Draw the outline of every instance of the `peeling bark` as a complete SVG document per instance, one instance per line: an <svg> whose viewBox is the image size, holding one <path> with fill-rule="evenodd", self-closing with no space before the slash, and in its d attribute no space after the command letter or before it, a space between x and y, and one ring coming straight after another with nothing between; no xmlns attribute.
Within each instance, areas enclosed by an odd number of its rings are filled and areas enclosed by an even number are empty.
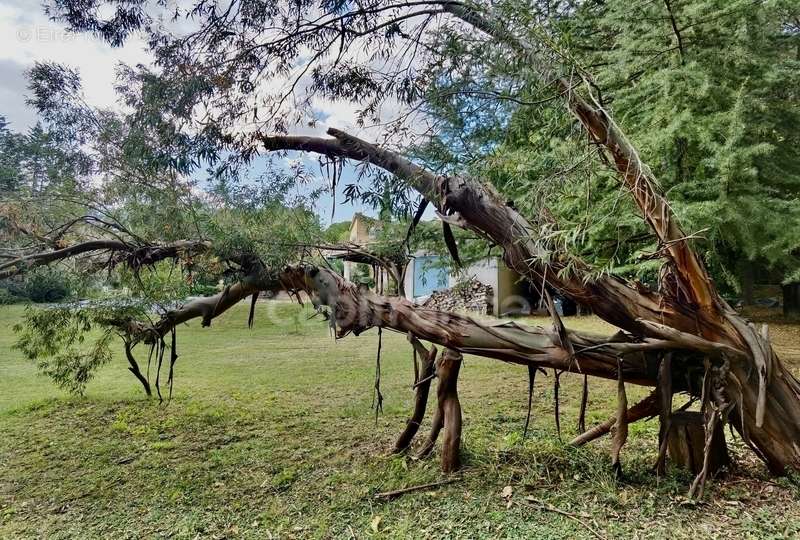
<svg viewBox="0 0 800 540"><path fill-rule="evenodd" d="M441 466L444 473L454 472L460 468L460 446L462 423L460 403L457 392L457 381L462 360L461 354L451 349L446 349L436 364L436 372L438 380L437 391L437 407L433 417L430 431L427 439L418 454L418 458L424 458L430 455L443 428L445 433L443 439Z"/></svg>
<svg viewBox="0 0 800 540"><path fill-rule="evenodd" d="M613 435L611 451L612 468L618 477L622 477L622 469L620 459L620 452L628 437L628 426L629 420L627 416L627 397L624 380L622 374L622 367L623 363L621 359L618 360L619 369L618 373L617 398L618 402L616 420L613 429Z"/></svg>
<svg viewBox="0 0 800 540"><path fill-rule="evenodd" d="M444 424L444 431L441 466L444 473L456 472L461 467L460 446L462 427L462 416L460 403L457 390L457 382L463 355L451 349L446 349L439 362L437 370L438 378L437 397Z"/></svg>

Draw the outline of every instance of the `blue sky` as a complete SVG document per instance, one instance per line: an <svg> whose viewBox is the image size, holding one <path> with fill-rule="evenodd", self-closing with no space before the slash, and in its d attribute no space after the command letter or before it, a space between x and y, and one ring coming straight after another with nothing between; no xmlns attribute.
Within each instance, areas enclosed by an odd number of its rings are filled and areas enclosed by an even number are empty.
<svg viewBox="0 0 800 540"><path fill-rule="evenodd" d="M327 180L321 172L315 155L310 155L300 152L287 152L285 160L270 160L265 157L255 160L251 176L258 176L271 162L273 167L278 166L291 160L301 160L307 172L314 173L316 180L313 185L298 184L296 188L297 195L303 196L320 187L329 185ZM349 221L357 211L373 217L377 215L377 211L368 206L357 203L352 204L345 201L344 189L346 185L354 182L357 174L354 166L348 163L343 167L341 176L337 184L335 201L336 207L333 216L333 222ZM326 226L330 225L334 198L327 189L324 194L316 201L314 208L322 223ZM284 170L289 170L288 164Z"/></svg>

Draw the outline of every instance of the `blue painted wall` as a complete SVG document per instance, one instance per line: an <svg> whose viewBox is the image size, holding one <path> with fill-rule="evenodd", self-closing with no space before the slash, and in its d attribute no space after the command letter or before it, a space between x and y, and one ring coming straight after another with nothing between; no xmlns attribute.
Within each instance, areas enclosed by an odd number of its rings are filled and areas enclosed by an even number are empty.
<svg viewBox="0 0 800 540"><path fill-rule="evenodd" d="M413 286L413 296L416 297L430 295L433 291L442 289L447 287L447 270L440 267L434 267L431 265L439 263L440 257L434 256L422 256L414 259L413 264L413 275L414 279Z"/></svg>

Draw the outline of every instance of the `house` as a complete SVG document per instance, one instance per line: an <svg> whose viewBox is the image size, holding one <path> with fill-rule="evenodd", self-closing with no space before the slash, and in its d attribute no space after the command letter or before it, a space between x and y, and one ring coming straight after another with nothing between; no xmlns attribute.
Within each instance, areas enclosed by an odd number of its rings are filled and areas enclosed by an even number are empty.
<svg viewBox="0 0 800 540"><path fill-rule="evenodd" d="M491 303L491 313L496 315L515 314L527 314L536 310L541 299L537 288L519 274L505 265L499 256L488 257L463 268L459 273L449 272L443 268L440 257L417 251L412 257L406 269L404 282L407 299L417 302L423 301L434 291L452 287L466 280L475 280L490 287L492 292Z"/></svg>
<svg viewBox="0 0 800 540"><path fill-rule="evenodd" d="M532 313L540 304L540 295L538 287L507 267L498 256L488 257L465 268L456 274L448 270L439 256L419 251L412 254L402 274L403 288L407 299L419 303L423 302L435 291L450 288L467 279L474 279L492 288L491 313L501 315L512 313ZM376 239L381 226L381 222L357 212L352 219L349 232L349 241L353 244L369 249L369 244ZM350 281L359 281L360 276L368 276L373 288L378 292L384 292L389 279L386 271L345 259L343 276Z"/></svg>
<svg viewBox="0 0 800 540"><path fill-rule="evenodd" d="M382 225L380 221L357 212L354 215L351 221L348 237L348 243L356 245L368 249L370 243L374 242L377 238L377 233ZM388 278L385 272L375 268L371 265L364 264L353 260L344 259L343 266L343 277L349 281L359 282L362 278L372 281L375 285L379 282L388 283ZM377 270L382 275L376 275Z"/></svg>

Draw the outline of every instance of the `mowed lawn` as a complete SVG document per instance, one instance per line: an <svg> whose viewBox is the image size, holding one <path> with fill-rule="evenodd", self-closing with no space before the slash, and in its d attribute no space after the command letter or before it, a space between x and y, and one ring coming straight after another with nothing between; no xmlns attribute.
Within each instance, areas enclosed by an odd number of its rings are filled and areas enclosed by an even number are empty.
<svg viewBox="0 0 800 540"><path fill-rule="evenodd" d="M413 373L410 348L404 336L385 331L381 364L381 386L385 401L382 415L372 410L377 333L333 341L325 322L309 318L311 310L288 303L259 303L253 330L247 328L247 307L239 306L202 329L198 321L179 328L174 397L169 404L147 399L126 367L122 352L90 383L85 398L70 397L59 391L12 347L15 338L11 328L25 308L0 306L0 538L534 538L779 538L800 536L800 492L791 479L768 480L763 467L735 440L730 443L738 464L725 479L711 483L703 503L685 500L690 477L674 469L658 480L650 471L656 456L657 421L635 423L622 455L626 477L617 483L610 472L607 439L576 450L559 441L553 417L553 376L538 377L534 400L534 420L527 440L522 439L527 397L525 368L467 356L459 382L464 418L463 449L465 468L452 484L412 493L388 502L374 499L375 493L442 480L437 454L424 461L386 455L411 410ZM564 374L561 387L562 433L565 442L574 436L581 378ZM591 381L589 423L607 419L615 410L615 382ZM776 326L772 331L783 357L800 362L796 327ZM611 328L592 317L566 319L571 328L610 332ZM630 387L629 402L648 391ZM550 324L546 319L530 320L530 324ZM510 485L510 501L501 494Z"/></svg>

